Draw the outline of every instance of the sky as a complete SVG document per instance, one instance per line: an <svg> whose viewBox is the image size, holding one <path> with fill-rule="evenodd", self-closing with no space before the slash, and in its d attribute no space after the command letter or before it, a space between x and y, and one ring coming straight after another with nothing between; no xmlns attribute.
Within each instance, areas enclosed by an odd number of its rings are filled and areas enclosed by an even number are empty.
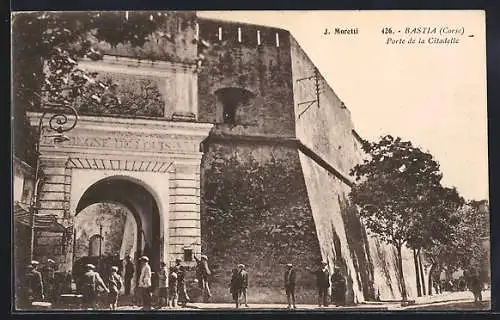
<svg viewBox="0 0 500 320"><path fill-rule="evenodd" d="M315 64L323 76L350 111L356 131L364 138L374 140L385 134L402 137L425 151L430 152L440 164L445 186L454 187L467 199L488 199L488 166L485 33L484 13L479 11L257 11L197 12L200 17L244 22L282 28L290 32ZM425 41L437 34L406 34L406 27L412 30L418 27L438 30L437 38L458 38L459 44L418 44L418 37ZM333 30L337 28L358 28L358 35L335 35ZM385 44L389 37L394 40L416 38L416 44ZM438 35L442 27L457 29L460 34ZM392 28L393 34L382 34L383 27ZM323 34L328 27L330 35Z"/></svg>

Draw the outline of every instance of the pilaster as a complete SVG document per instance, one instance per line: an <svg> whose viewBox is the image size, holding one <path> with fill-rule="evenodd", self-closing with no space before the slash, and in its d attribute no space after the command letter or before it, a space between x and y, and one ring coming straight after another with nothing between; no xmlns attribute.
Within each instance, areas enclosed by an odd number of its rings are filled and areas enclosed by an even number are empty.
<svg viewBox="0 0 500 320"><path fill-rule="evenodd" d="M200 206L200 164L176 162L170 173L170 205L169 250L171 254L171 259L179 258L183 259L184 248L192 249L194 254L200 254L201 250Z"/></svg>

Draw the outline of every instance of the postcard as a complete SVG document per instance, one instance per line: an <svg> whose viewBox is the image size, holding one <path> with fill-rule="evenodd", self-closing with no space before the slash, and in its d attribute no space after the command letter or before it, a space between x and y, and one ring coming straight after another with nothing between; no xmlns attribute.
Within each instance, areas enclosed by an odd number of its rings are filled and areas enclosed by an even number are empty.
<svg viewBox="0 0 500 320"><path fill-rule="evenodd" d="M293 312L297 310L329 312L344 311L490 310L491 297L487 123L485 11L454 10L362 11L146 11L12 12L12 195L13 312L93 311L98 312L171 312L220 310Z"/></svg>

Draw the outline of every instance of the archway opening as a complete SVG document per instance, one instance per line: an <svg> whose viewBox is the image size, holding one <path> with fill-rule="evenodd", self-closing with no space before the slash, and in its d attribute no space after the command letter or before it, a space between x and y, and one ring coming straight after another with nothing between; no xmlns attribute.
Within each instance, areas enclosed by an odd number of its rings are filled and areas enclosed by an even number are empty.
<svg viewBox="0 0 500 320"><path fill-rule="evenodd" d="M138 257L145 255L149 257L152 270L157 271L160 265L161 253L161 228L159 208L153 195L142 185L125 177L114 176L103 179L89 187L78 202L75 219L75 235L73 253L73 272L77 277L82 271L82 267L88 263L96 264L99 272L105 277L109 274L111 266L115 265L120 268L120 273L125 276L125 264L128 256L138 271ZM133 279L138 280L137 272L134 272Z"/></svg>

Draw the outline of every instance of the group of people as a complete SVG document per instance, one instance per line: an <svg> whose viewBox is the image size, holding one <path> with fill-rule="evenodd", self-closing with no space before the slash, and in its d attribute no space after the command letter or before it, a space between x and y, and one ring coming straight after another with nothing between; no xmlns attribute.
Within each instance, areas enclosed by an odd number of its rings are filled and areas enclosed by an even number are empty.
<svg viewBox="0 0 500 320"><path fill-rule="evenodd" d="M245 307L248 307L247 298L248 278L248 274L245 269L245 265L239 263L237 267L233 269L232 274L230 285L230 292L237 308L239 308L239 303L241 297L243 300Z"/></svg>
<svg viewBox="0 0 500 320"><path fill-rule="evenodd" d="M99 288L103 289L108 295L108 303L111 310L116 310L118 303L118 298L120 291L123 286L123 282L122 278L118 273L118 266L111 266L111 272L105 283L99 273L95 270L95 266L92 264L86 264L86 271L82 276L80 287L80 290L83 297L83 304L88 309L96 309L98 304Z"/></svg>
<svg viewBox="0 0 500 320"><path fill-rule="evenodd" d="M482 301L482 293L483 287L485 282L487 282L481 275L478 270L465 270L463 275L455 279L441 279L441 272L434 272L431 279L432 281L432 286L435 294L440 294L444 291L463 291L467 289L471 291L474 297L474 301L478 302Z"/></svg>
<svg viewBox="0 0 500 320"><path fill-rule="evenodd" d="M346 281L340 270L340 267L335 266L333 274L331 276L326 262L322 261L320 267L314 270L307 269L315 275L317 280L318 294L318 303L320 307L329 305L328 300L329 289L331 285L331 302L337 306L341 306L345 305L346 299ZM248 306L247 301L248 279L248 274L244 264L238 264L237 268L233 269L230 285L230 292L236 307L239 308L241 299L246 308ZM288 262L284 275L284 285L289 309L296 309L295 299L296 277L296 272L292 264Z"/></svg>
<svg viewBox="0 0 500 320"><path fill-rule="evenodd" d="M111 272L108 280L104 282L100 274L95 270L95 266L91 264L86 264L86 270L80 282L80 293L82 294L84 306L88 309L93 309L97 308L98 302L99 291L105 291L108 295L110 309L116 310L121 289L125 285L125 295L130 294L131 281L131 273L133 276L134 270L130 266L130 258L125 266L125 284L122 278L118 273L118 266L111 267ZM177 258L174 265L168 269L166 263L162 261L158 275L158 302L155 308L185 306L190 300L187 291L185 278L187 270L181 264L181 259ZM153 274L147 255L139 258L140 267L138 273L137 290L139 294L143 310L151 310L153 306L153 282L152 278ZM195 258L197 263L196 272L196 280L199 284L201 289L209 297L211 296L208 279L211 272L208 265L208 259L206 255L202 255L201 259Z"/></svg>
<svg viewBox="0 0 500 320"><path fill-rule="evenodd" d="M109 272L105 271L104 280L93 264L85 264L85 269L78 280L78 290L82 297L83 306L88 309L97 309L101 298L103 291L106 295L107 304L111 310L116 310L118 306L118 300L123 287L126 295L130 295L131 289L131 280L135 272L135 268L131 262L130 257L127 257L123 272L124 278L120 275L118 266L111 266ZM184 306L190 301L186 286L186 276L187 270L181 263L181 259L177 258L174 266L168 268L165 262L161 262L157 277L158 291L156 308ZM318 306L328 306L329 289L331 286L331 302L338 306L345 304L346 281L339 267L335 267L331 276L326 262L322 261L319 267L315 270L307 269L316 275L318 291ZM32 261L26 274L26 286L25 301L41 301L45 299L46 292L53 294L54 282L55 262L49 258L44 277L38 269L39 261ZM138 259L137 280L136 291L140 298L143 310L151 310L153 306L153 273L147 256L143 256ZM248 273L244 264L239 264L233 270L229 287L236 309L243 305L247 308ZM211 298L209 280L211 273L206 255L202 255L199 259L195 256L196 266L196 274L195 281L199 286L204 297ZM284 273L284 285L289 309L296 308L295 300L296 272L293 265L289 262Z"/></svg>
<svg viewBox="0 0 500 320"><path fill-rule="evenodd" d="M339 266L335 266L332 274L331 275L326 261L322 261L320 267L315 270L306 269L315 274L317 282L318 294L318 307L328 307L329 303L328 298L329 289L331 288L331 302L336 306L341 306L345 305L346 301L346 283L345 278L342 274Z"/></svg>
<svg viewBox="0 0 500 320"><path fill-rule="evenodd" d="M29 306L32 302L45 300L52 301L57 297L57 284L55 280L55 274L57 270L56 264L54 260L48 258L46 266L39 271L39 262L35 260L31 261L27 267L25 272L21 290L21 304L24 306Z"/></svg>

